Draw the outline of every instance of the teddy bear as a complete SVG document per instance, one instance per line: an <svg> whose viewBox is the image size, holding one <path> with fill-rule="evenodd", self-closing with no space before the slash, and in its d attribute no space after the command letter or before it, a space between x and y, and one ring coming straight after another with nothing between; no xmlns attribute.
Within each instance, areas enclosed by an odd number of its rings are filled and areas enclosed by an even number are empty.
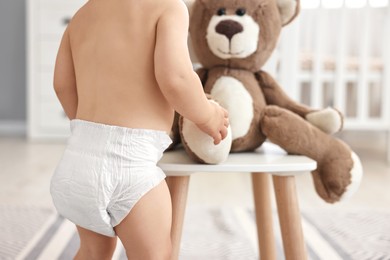
<svg viewBox="0 0 390 260"><path fill-rule="evenodd" d="M331 135L341 130L343 125L343 115L334 108L314 109L294 101L287 95L271 75L261 69L275 49L282 28L294 20L299 12L299 0L195 0L191 5L190 26L189 30L193 50L202 67L197 70L205 91L211 98L228 110L230 125L228 137L218 145L214 145L212 138L203 133L190 121L182 117L175 118L180 128L175 130L181 137L181 141L190 157L198 162L214 164L223 162L231 152L252 151L261 146L266 139L276 144L289 153L308 156L317 162L317 169L312 172L315 188L319 196L327 202L333 203L351 196L360 184L363 170L359 157L342 141Z"/></svg>

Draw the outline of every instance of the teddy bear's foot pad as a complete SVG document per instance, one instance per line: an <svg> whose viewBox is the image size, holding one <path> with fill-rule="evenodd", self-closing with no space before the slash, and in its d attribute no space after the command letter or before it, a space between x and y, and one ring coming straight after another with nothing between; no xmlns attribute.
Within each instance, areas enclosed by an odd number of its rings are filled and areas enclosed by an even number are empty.
<svg viewBox="0 0 390 260"><path fill-rule="evenodd" d="M329 163L324 166L319 165L317 169L312 172L315 188L320 197L329 203L333 203L346 200L350 198L357 190L361 182L362 177L363 173L362 165L358 156L352 151L350 160L348 160L345 158L340 158ZM339 160L351 162L351 165L336 162Z"/></svg>

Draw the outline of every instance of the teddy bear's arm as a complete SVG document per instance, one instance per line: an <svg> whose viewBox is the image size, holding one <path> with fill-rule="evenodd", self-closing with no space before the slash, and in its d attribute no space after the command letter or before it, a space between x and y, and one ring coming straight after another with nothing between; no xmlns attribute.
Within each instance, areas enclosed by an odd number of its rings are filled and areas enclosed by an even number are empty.
<svg viewBox="0 0 390 260"><path fill-rule="evenodd" d="M297 114L308 121L312 124L316 126L323 131L330 134L337 132L341 130L343 125L343 117L341 113L337 110L333 108L328 108L320 110L314 110L309 107L294 101L286 94L275 80L269 74L264 71L259 71L255 73L257 81L258 79L259 84L263 91L266 101L268 105L276 105L282 107L291 111Z"/></svg>
<svg viewBox="0 0 390 260"><path fill-rule="evenodd" d="M300 104L294 101L289 97L287 95L282 89L277 82L273 79L271 75L264 71L259 71L255 73L257 81L258 79L259 84L262 89L265 96L266 101L268 105L276 105L287 109L295 113L304 118L308 114L314 110L302 104Z"/></svg>

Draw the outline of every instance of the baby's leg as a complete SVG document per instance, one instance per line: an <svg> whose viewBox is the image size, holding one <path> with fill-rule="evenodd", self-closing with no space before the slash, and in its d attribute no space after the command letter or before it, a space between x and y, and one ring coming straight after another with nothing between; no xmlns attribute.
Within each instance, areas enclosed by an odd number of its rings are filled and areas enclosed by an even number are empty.
<svg viewBox="0 0 390 260"><path fill-rule="evenodd" d="M166 182L162 181L160 184L151 190L140 199L123 221L114 228L116 233L121 240L125 248L128 259L141 259L145 260L152 259L156 260L161 259L167 260L170 259L171 251L171 241L170 236L172 216L171 200L169 191Z"/></svg>
<svg viewBox="0 0 390 260"><path fill-rule="evenodd" d="M83 228L79 226L76 227L78 231L80 239L80 248L76 255L74 259L77 260L82 260L93 259L106 260L112 259L112 257L116 247L117 237L111 237L105 236Z"/></svg>

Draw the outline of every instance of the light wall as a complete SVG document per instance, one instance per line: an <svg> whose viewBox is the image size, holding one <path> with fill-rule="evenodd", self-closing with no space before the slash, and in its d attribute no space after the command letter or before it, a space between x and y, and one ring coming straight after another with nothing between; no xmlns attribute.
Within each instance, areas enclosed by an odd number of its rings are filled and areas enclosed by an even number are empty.
<svg viewBox="0 0 390 260"><path fill-rule="evenodd" d="M20 126L25 124L26 118L26 40L25 9L26 5L24 0L0 0L0 133L2 129L11 129L14 125L20 132Z"/></svg>

